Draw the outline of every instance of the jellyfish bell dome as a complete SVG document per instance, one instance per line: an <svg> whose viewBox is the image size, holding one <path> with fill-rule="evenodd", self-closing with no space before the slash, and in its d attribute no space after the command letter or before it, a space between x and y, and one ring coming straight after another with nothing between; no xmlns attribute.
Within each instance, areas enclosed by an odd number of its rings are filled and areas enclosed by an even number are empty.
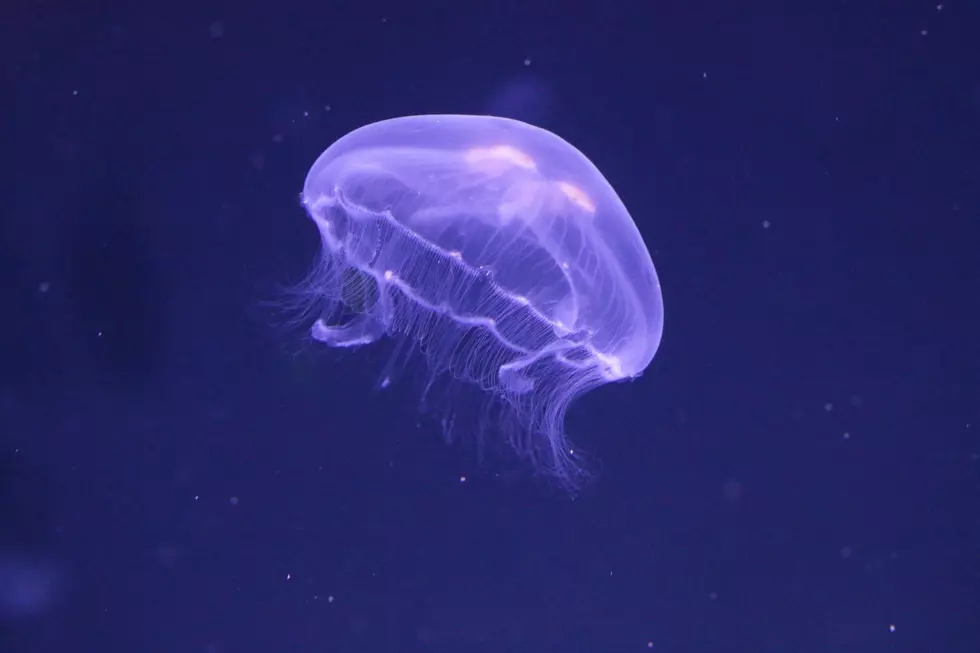
<svg viewBox="0 0 980 653"><path fill-rule="evenodd" d="M502 296L519 305L526 304L560 339L572 336L575 343L584 345L607 380L638 375L651 361L661 340L663 313L659 281L649 253L632 218L608 181L583 154L553 133L516 120L489 116L439 115L396 118L363 126L340 139L320 155L307 176L302 197L323 234L325 246L344 252L354 265L377 266L373 243L358 237L350 248L350 220L336 216L353 210L368 215L385 214L392 228L400 228L429 247L436 256L450 257L494 282ZM380 273L400 274L391 266Z"/></svg>
<svg viewBox="0 0 980 653"><path fill-rule="evenodd" d="M311 167L302 192L303 202L320 233L323 253L304 290L325 308L310 330L315 339L333 347L359 347L393 335L416 343L434 374L446 373L503 401L513 418L503 429L512 445L560 477L572 465L564 435L564 416L572 399L598 385L639 375L652 360L661 340L663 316L661 289L652 259L635 223L610 183L579 150L549 131L515 120L491 116L427 115L389 119L356 129L329 146Z"/></svg>

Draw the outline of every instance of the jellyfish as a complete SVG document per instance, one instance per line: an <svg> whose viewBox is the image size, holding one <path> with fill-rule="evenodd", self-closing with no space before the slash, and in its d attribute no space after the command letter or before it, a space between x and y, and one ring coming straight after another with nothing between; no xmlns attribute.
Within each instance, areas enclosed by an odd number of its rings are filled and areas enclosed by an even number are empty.
<svg viewBox="0 0 980 653"><path fill-rule="evenodd" d="M579 150L549 131L509 118L468 115L417 115L384 120L355 129L329 146L309 169L301 200L323 243L317 263L295 292L307 315L312 311L311 338L331 348L356 349L390 338L405 343L425 361L428 378L444 377L477 391L495 410L479 410L466 428L481 439L498 440L532 464L534 470L568 487L577 486L589 472L566 437L565 416L574 399L603 384L635 378L650 364L661 342L663 315L661 288L652 258L634 221L609 182ZM441 423L461 428L455 414ZM390 384L390 362L379 384ZM401 345L393 356L407 356Z"/></svg>

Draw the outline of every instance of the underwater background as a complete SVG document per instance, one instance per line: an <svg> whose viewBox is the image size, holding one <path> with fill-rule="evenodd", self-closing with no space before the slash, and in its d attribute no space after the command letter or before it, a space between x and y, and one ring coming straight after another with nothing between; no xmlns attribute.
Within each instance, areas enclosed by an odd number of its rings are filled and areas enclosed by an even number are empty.
<svg viewBox="0 0 980 653"><path fill-rule="evenodd" d="M980 6L972 2L584 1L123 3L14 0L0 8L3 157L0 274L0 652L204 653L347 652L975 653L980 650L980 141ZM663 286L664 341L644 376L590 392L574 404L565 423L570 439L595 462L593 479L574 496L553 487L519 462L441 437L439 423L420 411L418 384L408 380L377 390L384 353L337 354L311 344L300 329L285 329L268 302L309 272L321 243L299 200L306 171L328 144L361 125L391 117L427 113L496 114L520 119L551 130L583 151L613 184L646 240Z"/></svg>

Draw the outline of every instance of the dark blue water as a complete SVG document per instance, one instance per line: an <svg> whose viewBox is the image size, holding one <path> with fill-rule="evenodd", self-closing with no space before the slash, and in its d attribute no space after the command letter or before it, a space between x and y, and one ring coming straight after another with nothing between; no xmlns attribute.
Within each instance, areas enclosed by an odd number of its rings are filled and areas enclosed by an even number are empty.
<svg viewBox="0 0 980 653"><path fill-rule="evenodd" d="M980 308L980 13L972 3L827 2L793 5L702 2L238 3L234 5L66 3L44 0L0 8L2 191L0 260L0 652L238 653L347 652L976 653L980 648ZM298 199L308 167L331 142L366 122L419 113L495 113L539 124L580 147L614 185L645 237L664 289L665 323L662 347L643 377L586 395L571 408L567 433L593 462L594 478L575 496L554 487L500 449L441 437L441 419L419 409L425 370L409 369L383 392L375 389L389 350L338 356L284 326L266 302L307 274L321 243Z"/></svg>

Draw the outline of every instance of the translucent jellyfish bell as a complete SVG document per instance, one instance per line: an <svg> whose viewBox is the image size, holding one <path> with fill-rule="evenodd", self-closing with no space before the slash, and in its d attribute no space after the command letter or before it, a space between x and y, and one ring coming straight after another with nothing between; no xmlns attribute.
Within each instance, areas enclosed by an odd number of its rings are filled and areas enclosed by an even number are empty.
<svg viewBox="0 0 980 653"><path fill-rule="evenodd" d="M324 242L320 264L303 291L325 308L311 330L313 337L333 347L361 346L395 334L415 341L434 373L448 372L459 381L476 385L511 406L513 419L503 428L509 440L553 475L562 476L575 464L569 457L562 421L572 398L600 384L640 374L652 360L661 340L663 311L660 287L651 257L634 222L610 184L583 154L553 133L521 122L492 116L436 115L395 118L361 127L335 142L316 160L307 177L302 198Z"/></svg>

